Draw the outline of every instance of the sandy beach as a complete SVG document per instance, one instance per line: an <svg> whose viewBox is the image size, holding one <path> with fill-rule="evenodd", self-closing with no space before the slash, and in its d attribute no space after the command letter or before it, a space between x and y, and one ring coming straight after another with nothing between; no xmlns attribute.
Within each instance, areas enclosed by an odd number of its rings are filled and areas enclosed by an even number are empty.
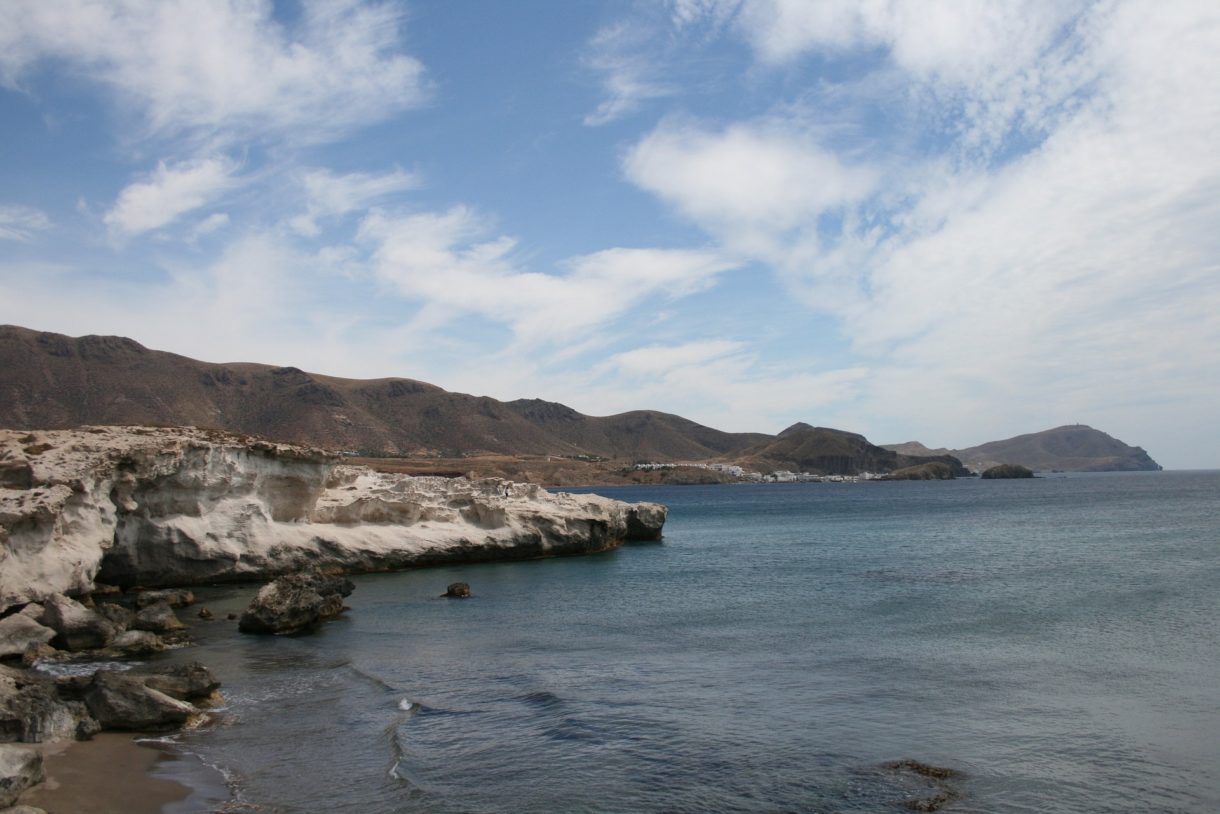
<svg viewBox="0 0 1220 814"><path fill-rule="evenodd" d="M89 741L50 744L44 753L45 782L22 795L20 803L45 809L50 814L160 814L165 806L185 800L191 795L191 789L180 783L155 776L154 770L159 763L178 760L173 755L150 744L142 744L134 740L139 736L122 733L101 733Z"/></svg>

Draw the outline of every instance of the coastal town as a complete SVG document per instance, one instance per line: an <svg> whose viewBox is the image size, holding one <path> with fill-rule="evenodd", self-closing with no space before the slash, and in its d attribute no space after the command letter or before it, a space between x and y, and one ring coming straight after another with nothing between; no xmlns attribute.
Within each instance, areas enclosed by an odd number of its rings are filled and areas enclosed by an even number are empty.
<svg viewBox="0 0 1220 814"><path fill-rule="evenodd" d="M862 472L857 475L826 475L814 473L779 470L764 473L748 470L738 465L718 463L663 463L650 462L634 464L633 470L647 472L681 469L701 469L721 473L742 482L759 483L852 483L880 479L881 473Z"/></svg>

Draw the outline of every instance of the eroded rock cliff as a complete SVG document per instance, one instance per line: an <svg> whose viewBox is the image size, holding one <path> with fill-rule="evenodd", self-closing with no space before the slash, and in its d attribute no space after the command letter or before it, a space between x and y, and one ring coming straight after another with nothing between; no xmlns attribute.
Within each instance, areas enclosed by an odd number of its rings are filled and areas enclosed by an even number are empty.
<svg viewBox="0 0 1220 814"><path fill-rule="evenodd" d="M659 538L667 510L656 504L628 504L593 495L553 494L533 485L500 481L410 477L346 465L324 451L194 428L88 427L75 430L25 432L0 429L0 610L58 593L90 593L95 581L121 585L179 585L215 581L265 578L314 564L352 571L386 570L442 563L588 553L612 548L628 540Z"/></svg>

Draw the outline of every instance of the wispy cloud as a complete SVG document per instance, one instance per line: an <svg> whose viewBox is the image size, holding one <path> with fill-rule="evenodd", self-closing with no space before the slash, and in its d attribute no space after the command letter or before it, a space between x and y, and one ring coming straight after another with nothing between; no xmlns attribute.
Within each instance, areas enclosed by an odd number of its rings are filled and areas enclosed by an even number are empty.
<svg viewBox="0 0 1220 814"><path fill-rule="evenodd" d="M634 22L621 21L600 29L588 45L585 58L586 66L601 77L604 99L595 110L584 118L584 124L591 126L605 125L636 111L644 102L669 96L675 92L674 87L659 78L660 66L657 61L656 32L650 27Z"/></svg>
<svg viewBox="0 0 1220 814"><path fill-rule="evenodd" d="M21 205L6 205L0 207L0 240L29 241L36 232L43 231L50 227L51 221L45 213L35 208Z"/></svg>
<svg viewBox="0 0 1220 814"><path fill-rule="evenodd" d="M202 3L191 0L128 0L103 4L88 0L14 0L5 5L5 24L0 27L0 84L19 88L26 76L45 63L68 64L82 79L109 87L118 102L141 117L149 136L187 137L207 144L268 136L302 142L327 141L422 102L428 96L421 62L399 52L400 5L358 2L305 2L299 24L289 28L272 19L272 3L229 0Z"/></svg>
<svg viewBox="0 0 1220 814"><path fill-rule="evenodd" d="M306 197L306 212L290 219L290 226L302 235L315 236L319 231L318 221L368 209L370 205L422 185L420 179L416 174L398 169L383 174L365 173L334 174L324 168L305 173L301 181Z"/></svg>
<svg viewBox="0 0 1220 814"><path fill-rule="evenodd" d="M166 226L185 214L208 204L234 186L236 165L224 158L212 158L169 165L161 162L147 179L132 184L122 190L114 206L102 219L117 237L130 237Z"/></svg>
<svg viewBox="0 0 1220 814"><path fill-rule="evenodd" d="M623 314L645 299L681 297L710 285L719 274L735 266L733 261L706 251L614 248L569 259L562 274L549 274L522 269L512 255L517 242L509 236L494 236L487 223L469 208L456 207L445 212L394 217L383 213L372 213L360 226L360 239L371 247L374 271L403 296L439 306L454 314L474 314L510 327L517 342L527 346L561 343L583 336Z"/></svg>
<svg viewBox="0 0 1220 814"><path fill-rule="evenodd" d="M860 416L891 425L942 427L941 441L972 431L995 433L997 425L1028 426L1031 400L1075 416L1154 399L1150 382L1198 419L1214 400L1214 386L1199 382L1199 371L1220 366L1220 156L1213 144L1220 122L1220 77L1213 57L1220 47L1220 11L1197 5L1101 4L1084 10L1065 4L1024 3L979 5L954 16L944 7L746 0L737 24L764 62L781 71L801 54L848 55L886 48L885 63L865 62L866 70L885 71L927 107L919 124L937 136L921 156L899 163L877 149L852 157L819 142L803 115L721 125L665 122L628 151L623 165L630 180L660 197L722 244L774 267L797 296L832 313L872 372L861 388ZM1037 136L1001 151L1006 132L1035 121ZM961 159L987 143L982 163Z"/></svg>

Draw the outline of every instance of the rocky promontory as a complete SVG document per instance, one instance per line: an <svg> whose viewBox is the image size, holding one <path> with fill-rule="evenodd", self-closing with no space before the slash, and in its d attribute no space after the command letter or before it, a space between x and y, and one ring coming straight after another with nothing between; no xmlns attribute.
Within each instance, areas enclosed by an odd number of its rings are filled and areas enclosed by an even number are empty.
<svg viewBox="0 0 1220 814"><path fill-rule="evenodd" d="M201 429L101 426L51 431L0 430L0 612L56 594L91 594L96 582L122 586L171 586L268 578L315 566L355 573L441 564L590 553L613 548L627 541L660 538L666 507L649 503L629 504L598 496L551 493L535 485L497 480L409 476L344 465L338 456L321 450Z"/></svg>

